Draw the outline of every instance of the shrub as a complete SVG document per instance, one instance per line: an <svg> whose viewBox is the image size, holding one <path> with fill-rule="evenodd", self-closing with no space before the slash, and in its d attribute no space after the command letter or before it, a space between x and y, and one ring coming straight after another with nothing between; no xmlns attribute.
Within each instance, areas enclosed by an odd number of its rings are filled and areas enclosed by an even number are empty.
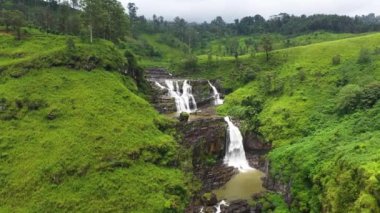
<svg viewBox="0 0 380 213"><path fill-rule="evenodd" d="M70 53L75 51L76 50L76 46L74 41L71 37L67 39L66 43L67 51Z"/></svg>
<svg viewBox="0 0 380 213"><path fill-rule="evenodd" d="M360 101L360 96L362 92L362 88L361 88L357 85L349 84L342 88L338 94L337 101L337 107L338 113L343 114L347 114L354 111L357 107Z"/></svg>
<svg viewBox="0 0 380 213"><path fill-rule="evenodd" d="M368 109L373 107L377 102L380 98L380 82L374 82L369 84L362 88L356 85L348 85L342 88L338 95L337 105L337 109L340 114L347 114L352 112L358 109Z"/></svg>
<svg viewBox="0 0 380 213"><path fill-rule="evenodd" d="M375 47L374 52L375 55L380 55L380 47Z"/></svg>
<svg viewBox="0 0 380 213"><path fill-rule="evenodd" d="M380 82L374 82L369 84L364 87L360 98L360 106L358 107L365 109L372 108L380 98Z"/></svg>
<svg viewBox="0 0 380 213"><path fill-rule="evenodd" d="M44 107L48 106L46 102L43 100L37 99L39 100L34 100L24 99L24 103L26 103L26 105L29 111L33 111L38 110Z"/></svg>
<svg viewBox="0 0 380 213"><path fill-rule="evenodd" d="M269 72L262 76L262 77L260 81L260 86L264 93L264 94L269 95L281 95L283 91L284 87L284 82L280 79L278 78L277 73L273 72Z"/></svg>
<svg viewBox="0 0 380 213"><path fill-rule="evenodd" d="M302 69L300 69L298 73L298 75L300 82L304 82L306 79L306 74L304 70Z"/></svg>
<svg viewBox="0 0 380 213"><path fill-rule="evenodd" d="M190 116L188 113L184 112L182 112L179 117L180 122L187 122L189 120L189 116Z"/></svg>
<svg viewBox="0 0 380 213"><path fill-rule="evenodd" d="M359 54L359 57L357 62L360 64L363 64L371 62L370 51L367 49L363 48L363 50L362 48Z"/></svg>
<svg viewBox="0 0 380 213"><path fill-rule="evenodd" d="M339 65L341 62L341 56L339 55L335 55L332 59L332 64L335 65Z"/></svg>
<svg viewBox="0 0 380 213"><path fill-rule="evenodd" d="M192 71L196 71L196 70L198 66L198 61L197 57L193 55L190 55L186 57L182 62L182 68L185 70Z"/></svg>
<svg viewBox="0 0 380 213"><path fill-rule="evenodd" d="M162 132L169 134L175 127L175 121L171 119L164 116L159 116L153 120L155 126Z"/></svg>

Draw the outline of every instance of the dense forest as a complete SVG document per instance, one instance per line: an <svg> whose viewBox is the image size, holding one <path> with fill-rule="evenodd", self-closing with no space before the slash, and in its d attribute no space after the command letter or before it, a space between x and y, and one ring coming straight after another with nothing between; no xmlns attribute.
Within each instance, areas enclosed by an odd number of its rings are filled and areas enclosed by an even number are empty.
<svg viewBox="0 0 380 213"><path fill-rule="evenodd" d="M177 17L173 20L166 20L161 16L146 17L138 15L138 7L133 3L128 3L127 14L121 3L116 0L96 1L98 0L49 0L45 1L41 0L4 0L0 1L2 22L6 25L17 25L13 19L19 19L22 26L33 26L50 33L61 34L81 35L86 36L92 31L94 37L117 41L127 35L131 35L136 36L143 33L168 33L185 43L194 46L201 45L202 41L206 42L216 38L241 35L247 35L269 33L279 33L285 35L292 36L321 30L336 33L360 33L380 30L380 17L373 14L352 17L346 16L317 14L308 16L305 15L297 16L285 13L274 15L267 19L259 14L245 17L241 19L237 19L232 23L226 23L220 15L209 23L190 23L182 18ZM8 14L18 11L23 13L16 16Z"/></svg>
<svg viewBox="0 0 380 213"><path fill-rule="evenodd" d="M224 161L217 151L226 153L227 140L226 127L223 117L228 116L235 122L243 135L247 158L266 175L262 184L267 190L254 196L246 202L233 203L221 212L234 212L233 207L258 212L380 212L380 206L380 17L373 13L353 16L327 14L297 15L282 13L266 18L256 13L228 23L220 16L203 23L190 22L179 16L169 21L159 14L148 17L140 14L139 5L132 3L123 6L118 0L0 0L0 212L214 212L221 202L207 184L224 182L212 176L219 173L224 177L230 170L219 170ZM186 98L191 97L200 110L182 112L176 117L167 94L187 93ZM165 76L170 79L153 82L148 75ZM214 97L224 98L224 104L214 107ZM258 143L249 151L245 140L252 140ZM164 107L158 108L160 96L164 96ZM180 85L169 85L174 75ZM207 139L218 143L209 145Z"/></svg>

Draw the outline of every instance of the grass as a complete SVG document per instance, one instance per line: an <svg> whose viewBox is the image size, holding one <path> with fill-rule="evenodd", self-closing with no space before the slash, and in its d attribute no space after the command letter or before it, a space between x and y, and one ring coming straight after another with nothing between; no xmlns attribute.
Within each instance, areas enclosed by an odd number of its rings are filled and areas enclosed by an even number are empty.
<svg viewBox="0 0 380 213"><path fill-rule="evenodd" d="M125 42L119 45L123 50L126 49L134 53L137 57L140 65L145 68L156 67L160 67L165 68L171 70L176 68L187 55L186 53L188 52L187 45L183 43L174 37L173 36L160 33L151 35L147 34L139 35L138 39L130 38Z"/></svg>
<svg viewBox="0 0 380 213"><path fill-rule="evenodd" d="M218 111L222 114L228 114L244 120L245 129L253 129L263 135L267 140L272 142L275 148L269 155L272 165L271 172L273 176L280 177L283 182L292 186L293 201L291 210L295 212L318 212L323 210L331 212L362 212L379 211L380 165L380 147L378 142L380 137L380 103L364 108L357 108L351 112L341 114L337 107L342 100L347 101L340 91L351 85L357 85L360 89L380 81L380 56L374 51L374 47L380 46L380 34L373 34L343 39L276 51L272 53L271 63L265 63L264 55L258 55L254 58L241 58L239 67L232 70L243 70L247 68L258 67L252 71L254 78L251 82L226 97L225 105L221 106ZM357 62L362 48L368 48L370 52L370 62L363 64ZM232 75L225 70L213 70L209 72L221 79L223 75ZM338 65L332 65L332 57L339 54L342 62ZM233 67L235 63L233 59L220 62ZM379 97L373 96L375 103Z"/></svg>
<svg viewBox="0 0 380 213"><path fill-rule="evenodd" d="M135 94L139 90L130 78L114 71L104 71L107 64L118 66L121 59L117 51L109 55L115 49L111 43L100 41L93 45L83 43L75 38L78 49L76 54L83 58L95 56L101 60L91 71L82 70L80 65L74 69L66 64L65 55L57 59L53 57L66 52L65 45L67 37L48 35L40 37L32 34L27 40L15 41L8 35L0 35L1 44L2 66L7 68L0 76L0 212L92 212L96 211L109 212L144 212L183 211L189 197L189 189L187 183L190 177L178 168L179 163L178 146L172 135L164 132L168 121L159 115L148 102ZM23 70L23 75L11 77L15 70ZM21 52L21 59L11 56ZM60 62L55 65L51 64L53 58ZM33 61L37 59L45 59L48 55L50 60ZM30 64L34 65L26 69Z"/></svg>
<svg viewBox="0 0 380 213"><path fill-rule="evenodd" d="M301 46L324 42L337 40L359 36L364 34L356 34L344 33L338 34L321 31L302 35L290 36L284 36L280 34L270 34L272 41L274 50L284 49L292 47ZM227 39L224 38L211 41L206 47L195 50L198 55L207 55L207 52L211 51L213 55L218 55L223 57L227 56L223 50L225 47ZM240 48L244 52L250 52L249 49L254 47L247 47L245 41L245 40L250 39L257 45L260 46L261 39L262 35L252 35L250 36L233 36L228 39L232 40L234 39L238 40ZM258 51L263 52L259 46Z"/></svg>

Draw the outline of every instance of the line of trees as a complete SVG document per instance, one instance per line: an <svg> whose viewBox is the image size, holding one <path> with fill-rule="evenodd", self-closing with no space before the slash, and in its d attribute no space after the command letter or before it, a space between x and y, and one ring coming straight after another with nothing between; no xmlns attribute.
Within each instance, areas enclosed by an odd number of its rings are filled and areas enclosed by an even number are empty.
<svg viewBox="0 0 380 213"><path fill-rule="evenodd" d="M276 33L291 37L317 31L324 31L336 33L359 33L375 31L380 31L380 17L373 14L352 17L337 15L328 15L320 14L307 16L305 15L297 16L284 13L279 14L266 19L260 15L248 16L241 19L237 19L232 23L226 23L220 15L210 22L196 23L187 22L185 19L178 17L171 21L166 20L161 16L153 15L152 19L147 19L146 17L137 15L138 9L134 4L130 4L134 10L129 9L131 18L133 13L133 31L135 36L141 33L153 34L156 33L165 33L167 44L172 46L176 38L183 43L187 44L189 52L196 47L202 48L207 47L207 44L214 39L243 35L263 35L272 33ZM242 51L236 49L240 48L236 41L227 39L225 53L232 55ZM253 50L258 49L258 44L256 43L247 41L246 46ZM172 35L175 39L170 39Z"/></svg>
<svg viewBox="0 0 380 213"><path fill-rule="evenodd" d="M0 21L5 25L11 25L7 22L16 22L9 20L9 12L14 13L16 10L22 12L22 16L17 15L20 19L22 24L37 27L47 32L68 34L85 36L91 38L102 38L116 41L123 38L129 34L137 37L142 33L164 33L173 37L188 45L189 53L194 46L203 47L211 40L217 38L222 38L237 35L245 35L275 33L279 33L285 35L297 35L320 30L338 33L354 33L374 31L380 30L380 17L373 14L353 17L334 15L326 15L296 16L283 13L266 19L260 15L248 16L241 19L237 19L232 23L226 23L220 15L210 22L198 23L189 23L185 19L177 17L172 21L167 21L161 16L154 15L151 19L138 15L138 7L133 3L129 3L127 8L128 14L122 5L118 0L0 0ZM169 41L174 39L165 39Z"/></svg>
<svg viewBox="0 0 380 213"><path fill-rule="evenodd" d="M50 33L78 35L88 37L91 41L95 38L102 38L114 41L125 38L129 31L129 18L122 4L117 0L0 0L0 24L7 26L15 26L14 21L15 17L20 18L16 20L23 20L17 25L25 26L31 26L36 27L43 31Z"/></svg>

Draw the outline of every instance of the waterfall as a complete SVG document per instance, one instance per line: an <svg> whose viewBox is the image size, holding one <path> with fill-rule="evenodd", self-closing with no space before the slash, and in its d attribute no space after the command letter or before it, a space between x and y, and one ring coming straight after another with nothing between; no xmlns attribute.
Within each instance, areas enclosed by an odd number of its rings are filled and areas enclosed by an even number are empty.
<svg viewBox="0 0 380 213"><path fill-rule="evenodd" d="M184 80L182 87L182 94L178 81L169 80L165 80L165 83L168 89L169 93L170 96L175 99L176 106L178 114L179 113L184 112L191 113L197 111L197 105L194 97L192 94L192 88L190 84L189 85L188 80Z"/></svg>
<svg viewBox="0 0 380 213"><path fill-rule="evenodd" d="M216 87L212 85L210 81L208 81L209 84L213 91L214 95L215 102L213 103L216 105L222 105L224 102L224 100L220 98L220 96L219 92L218 92Z"/></svg>
<svg viewBox="0 0 380 213"><path fill-rule="evenodd" d="M245 152L243 144L243 138L241 133L238 127L235 126L231 121L229 117L225 117L225 121L227 122L228 126L228 132L229 140L227 141L227 145L226 154L224 159L224 163L229 166L239 169L242 172L249 170L252 170L246 158Z"/></svg>
<svg viewBox="0 0 380 213"><path fill-rule="evenodd" d="M154 84L162 90L166 89L166 87L165 87L158 82L154 82L156 83Z"/></svg>
<svg viewBox="0 0 380 213"><path fill-rule="evenodd" d="M222 201L218 203L215 207L216 209L216 213L221 213L221 206L228 206L226 207L230 206L223 200Z"/></svg>

